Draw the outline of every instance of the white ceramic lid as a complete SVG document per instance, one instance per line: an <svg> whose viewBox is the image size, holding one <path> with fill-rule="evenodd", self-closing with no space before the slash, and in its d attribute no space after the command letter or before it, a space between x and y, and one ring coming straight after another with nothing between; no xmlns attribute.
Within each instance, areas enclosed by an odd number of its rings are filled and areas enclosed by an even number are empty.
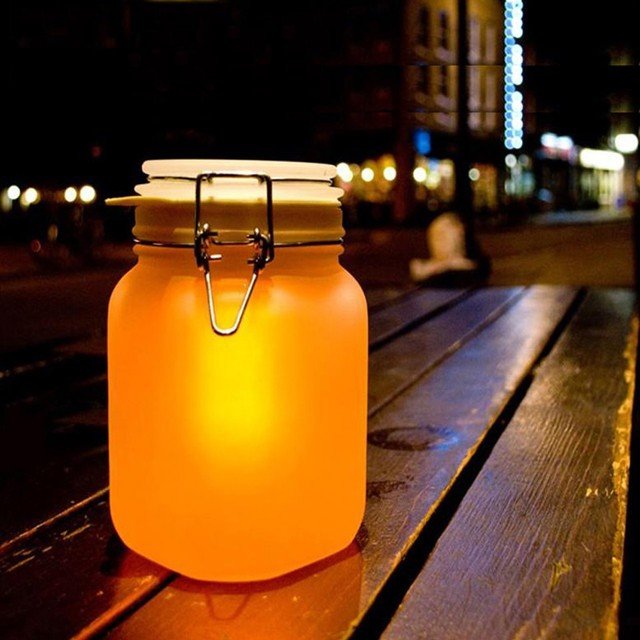
<svg viewBox="0 0 640 640"><path fill-rule="evenodd" d="M334 165L311 163L270 161L199 159L146 160L142 168L149 178L149 182L135 186L136 196L110 199L107 204L136 206L134 234L141 239L162 242L192 242L196 176L203 173L267 174L273 179L273 209L275 234L277 242L300 242L341 238L343 234L339 199L343 194L343 190L332 185L331 181L337 171ZM241 234L265 224L266 185L254 178L241 176L223 177L201 182L202 217L216 230Z"/></svg>
<svg viewBox="0 0 640 640"><path fill-rule="evenodd" d="M266 174L273 178L299 178L329 181L338 174L335 166L328 164L297 162L250 160L210 159L161 159L145 161L142 166L142 171L151 178L160 176L171 177L193 177L204 172L246 172Z"/></svg>
<svg viewBox="0 0 640 640"><path fill-rule="evenodd" d="M135 186L135 192L142 196L177 201L193 201L195 197L194 179L199 174L211 172L249 174L265 174L273 178L273 202L336 203L343 194L342 190L332 186L330 181L337 173L334 165L310 163L269 161L197 159L177 159L172 160L151 160L144 163L142 168L149 178L149 182ZM264 200L266 195L265 186L253 177L217 177L211 182L203 182L201 191L202 201L243 201L248 202Z"/></svg>

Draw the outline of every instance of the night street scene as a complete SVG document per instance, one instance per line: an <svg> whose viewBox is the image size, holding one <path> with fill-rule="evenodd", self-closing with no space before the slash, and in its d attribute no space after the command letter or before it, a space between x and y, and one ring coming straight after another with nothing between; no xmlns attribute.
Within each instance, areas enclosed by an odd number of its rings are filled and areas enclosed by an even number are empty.
<svg viewBox="0 0 640 640"><path fill-rule="evenodd" d="M640 484L636 386L640 228L640 3L618 0L595 6L573 0L326 0L318 3L234 0L9 0L5 7L0 164L0 638L459 639L640 638Z"/></svg>

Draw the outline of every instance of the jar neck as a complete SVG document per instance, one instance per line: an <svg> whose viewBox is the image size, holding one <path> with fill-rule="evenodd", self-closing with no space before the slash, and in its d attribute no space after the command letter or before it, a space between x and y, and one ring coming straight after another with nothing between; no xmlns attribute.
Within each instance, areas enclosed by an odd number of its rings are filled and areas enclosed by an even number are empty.
<svg viewBox="0 0 640 640"><path fill-rule="evenodd" d="M274 260L266 265L262 272L262 276L289 275L316 275L341 269L338 258L343 252L342 245L329 245L325 246L293 247L276 247ZM201 273L196 264L193 248L172 248L136 245L134 249L140 265L146 268L169 271L174 275L187 275L201 277ZM210 270L216 275L225 277L246 277L251 271L252 267L246 261L254 256L251 246L226 246L219 248L220 260L210 261Z"/></svg>
<svg viewBox="0 0 640 640"><path fill-rule="evenodd" d="M136 196L111 200L108 204L135 206L135 216L134 237L144 241L187 244L193 241L194 231L194 202L172 202L146 197ZM274 236L276 243L288 243L339 240L344 234L341 209L335 204L320 202L316 203L274 202L273 209ZM201 208L200 221L219 233L221 237L242 238L258 227L263 233L267 231L264 202L204 202Z"/></svg>

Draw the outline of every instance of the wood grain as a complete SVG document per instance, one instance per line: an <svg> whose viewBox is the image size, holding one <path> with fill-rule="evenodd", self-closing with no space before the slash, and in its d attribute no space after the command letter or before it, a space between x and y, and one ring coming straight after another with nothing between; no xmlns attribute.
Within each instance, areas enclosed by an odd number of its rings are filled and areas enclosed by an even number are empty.
<svg viewBox="0 0 640 640"><path fill-rule="evenodd" d="M395 303L384 307L371 316L369 331L369 338L370 348L374 349L387 342L400 333L405 332L410 328L423 322L436 312L460 300L468 294L465 290L430 289L419 289L411 294L398 299Z"/></svg>
<svg viewBox="0 0 640 640"><path fill-rule="evenodd" d="M10 403L0 408L0 416L3 426L0 442L0 541L0 556L6 551L12 540L60 513L64 512L106 486L107 482L106 377L102 376L79 383L69 384L64 392L58 388L54 394L49 392Z"/></svg>
<svg viewBox="0 0 640 640"><path fill-rule="evenodd" d="M24 545L6 554L0 560L0 637L4 639L48 638L69 638L83 626L82 621L94 620L114 603L135 596L139 597L155 589L170 576L169 572L125 549L113 533L105 497L82 512L76 513L65 519L62 526L49 528L39 532Z"/></svg>
<svg viewBox="0 0 640 640"><path fill-rule="evenodd" d="M374 416L370 423L369 472L369 493L365 522L357 538L358 552L342 554L277 581L238 585L208 584L178 578L110 633L110 638L188 638L196 640L214 638L237 640L248 638L337 638L349 636L395 571L441 499L470 458L537 357L573 298L571 290L538 287L529 292L446 360Z"/></svg>
<svg viewBox="0 0 640 640"><path fill-rule="evenodd" d="M36 387L35 393L0 407L0 417L4 426L0 439L0 472L4 472L0 481L0 555L13 546L31 530L38 528L105 488L107 483L106 424L106 374L87 380L78 379L81 372L67 365L67 375L60 375L60 371L45 375L37 366L38 375L49 381L43 389ZM398 335L444 306L448 309L452 303L464 295L463 291L428 290L422 289L403 295L396 294L398 309L391 303L371 315L371 337ZM87 375L105 359L101 353L102 341L93 339L60 346L57 351L47 351L43 362L57 361L56 355L58 351L72 361L78 360L81 364L92 363ZM370 379L382 382L373 388L377 396L397 392L399 383L393 371L378 370ZM407 362L404 368L406 380L415 375L420 363L413 367ZM506 288L501 295L508 298L513 293ZM475 322L478 314L474 314L468 321ZM38 363L37 353L30 358ZM376 327L383 326L382 334ZM446 336L439 339L445 344Z"/></svg>
<svg viewBox="0 0 640 640"><path fill-rule="evenodd" d="M630 324L634 295L624 291L592 292L558 344L539 369L530 390L490 456L383 637L387 640L400 639L536 638L616 638L629 454L630 416L635 370L637 323Z"/></svg>
<svg viewBox="0 0 640 640"><path fill-rule="evenodd" d="M121 614L123 601L130 603L133 597L146 597L145 585L149 584L149 575L157 577L155 564L145 573L144 560L138 559L139 576L129 576L124 581L118 576L96 571L94 561L84 562L85 548L90 547L93 553L109 555L103 539L111 531L107 507L104 503L99 511L92 511L94 521L100 524L81 531L68 541L56 533L70 527L66 520L57 523L50 534L52 542L42 542L44 533L40 532L37 540L25 541L11 553L33 558L27 563L14 568L8 573L0 573L1 579L10 591L23 594L36 583L39 594L39 620L51 620L52 637L66 637L56 629L59 607L69 611L69 602L82 602L87 596L87 583L76 579L75 573L90 573L92 591L111 594L112 598L100 600L103 610L85 605L76 609L62 628L65 632L70 629L89 633L105 627ZM485 326L488 316L495 319L497 310L506 309L505 302L519 295L519 291L497 290L479 294L475 304L463 307L457 312L455 307L444 313L449 318L432 335L424 329L438 318L415 330L421 332L422 342L413 340L412 332L384 346L376 354L389 354L387 358L378 360L379 367L372 369L372 384L386 376L389 372L406 374L396 378L400 384L406 384L406 379L414 380L424 369L424 345L429 346L429 357L439 359L451 351L452 344L462 345L462 338L469 333L470 327ZM564 290L560 292L532 292L530 304L540 305L553 321L566 305L572 294ZM42 576L48 574L51 555L31 551L42 549L42 545L60 548L59 557L68 559L69 569L50 584L42 581ZM374 479L370 486L370 502L392 493L394 485L385 480ZM412 340L412 352L396 351L393 345L399 340ZM539 340L543 340L550 326L540 328ZM393 385L387 382L385 387L391 395L396 394ZM104 531L101 542L96 539L96 531ZM518 363L518 371L526 366L528 359ZM387 450L387 456L393 457L393 450ZM0 604L0 619L5 614ZM397 495L401 500L404 494L401 490ZM400 362L393 362L393 358L401 358ZM455 319L459 314L465 321ZM37 636L25 634L24 638ZM312 608L314 617L318 611ZM352 567L356 561L350 561Z"/></svg>
<svg viewBox="0 0 640 640"><path fill-rule="evenodd" d="M369 363L369 415L373 415L388 402L414 383L417 379L458 349L467 341L502 314L524 294L524 287L486 289L471 296L458 299L458 304L453 308L432 318L427 322L381 349L370 354Z"/></svg>

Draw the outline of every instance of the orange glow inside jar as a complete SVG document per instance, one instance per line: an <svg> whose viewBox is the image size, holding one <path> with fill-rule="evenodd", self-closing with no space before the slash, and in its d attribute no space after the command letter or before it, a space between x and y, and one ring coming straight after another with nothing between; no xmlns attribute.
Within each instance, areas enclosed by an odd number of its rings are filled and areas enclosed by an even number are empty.
<svg viewBox="0 0 640 640"><path fill-rule="evenodd" d="M136 205L137 264L118 283L110 301L108 331L109 431L111 511L115 527L125 543L140 554L191 578L222 581L252 581L279 576L342 550L353 540L364 513L366 476L367 317L365 298L358 284L339 264L343 231L337 190L329 183L336 171L332 166L297 163L185 160L147 162L143 167L151 179L136 189L140 195L112 200L109 204ZM194 177L206 172L235 174L248 171L273 177L273 223L274 259L262 267L235 334L219 336L212 327L204 278L194 259ZM203 180L199 214L220 239L244 238L256 228L265 231L265 191L260 181L242 175ZM220 327L230 327L238 316L253 270L246 260L254 255L251 245L210 245L221 258L209 261L213 306Z"/></svg>

